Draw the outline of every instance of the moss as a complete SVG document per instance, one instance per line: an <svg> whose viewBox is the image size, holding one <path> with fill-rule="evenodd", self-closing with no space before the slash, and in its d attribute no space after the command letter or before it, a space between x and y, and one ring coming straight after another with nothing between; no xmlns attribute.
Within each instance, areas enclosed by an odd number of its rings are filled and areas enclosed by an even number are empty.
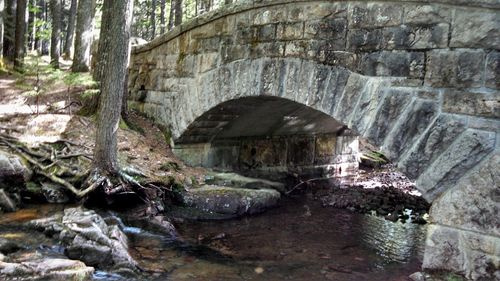
<svg viewBox="0 0 500 281"><path fill-rule="evenodd" d="M120 129L125 130L130 130L130 128L125 120L122 119L124 118L120 118L119 127Z"/></svg>
<svg viewBox="0 0 500 281"><path fill-rule="evenodd" d="M99 102L100 90L96 89L89 89L91 90L86 90L79 96L79 100L81 101L83 105L81 109L79 110L78 114L84 116L90 116L96 113L97 112L98 102Z"/></svg>
<svg viewBox="0 0 500 281"><path fill-rule="evenodd" d="M161 170L168 171L175 171L177 172L181 170L181 169L178 163L172 161L168 161L168 162L163 163L160 167Z"/></svg>

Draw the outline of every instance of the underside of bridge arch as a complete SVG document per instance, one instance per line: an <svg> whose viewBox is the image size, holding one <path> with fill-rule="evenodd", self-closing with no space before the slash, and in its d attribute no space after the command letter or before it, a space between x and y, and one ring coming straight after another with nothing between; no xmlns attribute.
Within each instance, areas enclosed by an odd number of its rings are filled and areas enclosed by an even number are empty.
<svg viewBox="0 0 500 281"><path fill-rule="evenodd" d="M207 167L222 170L238 171L248 175L258 176L281 180L291 174L299 174L303 176L345 176L353 174L358 168L358 136L343 124L326 114L305 105L283 98L267 96L239 98L224 102L209 110L195 120L175 142L174 152L190 165Z"/></svg>

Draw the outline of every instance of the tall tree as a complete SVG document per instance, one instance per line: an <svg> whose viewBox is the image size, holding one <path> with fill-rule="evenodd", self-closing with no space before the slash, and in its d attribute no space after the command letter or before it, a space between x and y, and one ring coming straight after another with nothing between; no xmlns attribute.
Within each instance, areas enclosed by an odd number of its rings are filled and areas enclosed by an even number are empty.
<svg viewBox="0 0 500 281"><path fill-rule="evenodd" d="M168 29L171 30L174 26L175 12L176 0L170 0L170 9L169 16Z"/></svg>
<svg viewBox="0 0 500 281"><path fill-rule="evenodd" d="M5 17L4 29L3 48L3 54L6 59L10 61L14 61L15 45L15 32L16 14L17 0L6 0L5 5L4 13Z"/></svg>
<svg viewBox="0 0 500 281"><path fill-rule="evenodd" d="M62 14L62 5L61 0L50 0L50 7L52 18L51 46L50 50L51 64L53 68L59 68L60 46Z"/></svg>
<svg viewBox="0 0 500 281"><path fill-rule="evenodd" d="M153 40L155 36L156 32L156 8L157 4L156 0L151 0L151 7L150 22L151 32L150 39Z"/></svg>
<svg viewBox="0 0 500 281"><path fill-rule="evenodd" d="M17 69L22 69L24 60L24 54L26 39L26 28L27 0L18 0L17 3L16 21L15 36L14 60L14 67Z"/></svg>
<svg viewBox="0 0 500 281"><path fill-rule="evenodd" d="M95 12L95 0L80 0L78 4L77 18L75 40L75 46L73 62L72 67L72 72L88 72L89 70L91 50L93 25L93 20ZM120 0L115 2L121 2Z"/></svg>
<svg viewBox="0 0 500 281"><path fill-rule="evenodd" d="M165 33L165 14L166 4L166 0L160 0L160 33L163 34Z"/></svg>
<svg viewBox="0 0 500 281"><path fill-rule="evenodd" d="M101 26L98 45L98 51L96 55L95 62L95 67L92 71L92 76L95 81L101 81L103 75L105 64L109 50L109 41L112 39L109 35L109 29L111 24L111 20L113 16L112 9L111 11L112 6L110 1L104 1L102 9L102 15Z"/></svg>
<svg viewBox="0 0 500 281"><path fill-rule="evenodd" d="M101 86L101 94L97 120L96 143L94 151L94 160L93 165L100 173L111 174L117 174L119 170L117 159L117 130L119 125L122 99L123 93L123 86L125 82L129 52L130 26L131 23L133 0L104 0L104 3L109 2L112 11L113 11L107 36L111 38L108 45L109 49L108 55L105 62L104 74Z"/></svg>
<svg viewBox="0 0 500 281"><path fill-rule="evenodd" d="M175 19L174 23L176 27L177 26L181 24L183 19L183 1L181 0L175 0Z"/></svg>
<svg viewBox="0 0 500 281"><path fill-rule="evenodd" d="M64 57L67 59L71 58L71 50L73 45L73 41L75 29L76 22L77 4L77 0L71 0L67 26L64 48Z"/></svg>
<svg viewBox="0 0 500 281"><path fill-rule="evenodd" d="M4 0L0 0L0 60L3 56L3 40L4 34L3 36L4 30ZM1 65L1 60L0 63Z"/></svg>

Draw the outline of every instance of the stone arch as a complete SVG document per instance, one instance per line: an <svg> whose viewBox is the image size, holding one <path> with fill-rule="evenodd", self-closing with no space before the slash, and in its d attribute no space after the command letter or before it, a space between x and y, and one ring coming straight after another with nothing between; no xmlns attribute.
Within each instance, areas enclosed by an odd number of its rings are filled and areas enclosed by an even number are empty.
<svg viewBox="0 0 500 281"><path fill-rule="evenodd" d="M250 1L208 14L180 26L146 45L134 49L130 69L130 106L152 117L159 123L171 128L174 139L178 139L195 119L221 103L244 97L269 96L287 99L322 112L345 124L378 146L397 163L398 168L414 179L427 200L433 202L430 228L423 267L453 270L471 279L488 278L493 279L499 275L500 229L498 194L500 163L499 135L500 131L499 55L500 37L498 14L500 7L497 2L488 0L460 1L443 0L437 1L313 1L280 0L276 1Z"/></svg>

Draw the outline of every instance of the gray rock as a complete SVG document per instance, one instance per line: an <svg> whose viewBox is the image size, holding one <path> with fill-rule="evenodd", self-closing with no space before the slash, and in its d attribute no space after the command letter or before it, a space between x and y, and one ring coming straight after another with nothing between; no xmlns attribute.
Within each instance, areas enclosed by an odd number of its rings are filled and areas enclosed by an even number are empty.
<svg viewBox="0 0 500 281"><path fill-rule="evenodd" d="M18 199L18 195L17 197L15 193L14 195L14 199L10 197L13 195L7 193L4 189L0 189L0 211L13 212L17 210L17 206L20 200L16 200L16 196Z"/></svg>
<svg viewBox="0 0 500 281"><path fill-rule="evenodd" d="M117 225L108 225L101 216L93 211L79 207L64 209L64 215L56 216L29 222L28 225L52 235L58 237L62 244L66 246L66 253L69 258L81 260L87 264L103 268L110 268L115 269L126 268L134 270L137 268L137 264L128 252L127 238Z"/></svg>
<svg viewBox="0 0 500 281"><path fill-rule="evenodd" d="M42 187L41 189L44 196L49 203L56 203L60 204L62 203L66 203L69 201L69 197L67 195L64 187L55 184L49 183L41 183Z"/></svg>
<svg viewBox="0 0 500 281"><path fill-rule="evenodd" d="M250 189L216 186L203 186L199 188L189 190L187 193L183 195L183 200L186 205L194 207L206 212L211 212L238 216L248 214L253 214L261 212L276 205L280 198L280 193L272 189Z"/></svg>
<svg viewBox="0 0 500 281"><path fill-rule="evenodd" d="M0 210L12 212L16 210L20 202L20 193L31 176L31 171L20 158L12 154L0 150Z"/></svg>
<svg viewBox="0 0 500 281"><path fill-rule="evenodd" d="M494 93L478 93L454 90L446 90L443 95L443 103L442 107L444 112L463 114L491 118L500 118L500 96L498 92Z"/></svg>
<svg viewBox="0 0 500 281"><path fill-rule="evenodd" d="M371 76L387 76L400 77L419 78L423 78L424 74L423 70L425 65L424 54L423 52L389 51L382 51L378 52L368 53L363 55L359 68L360 73Z"/></svg>
<svg viewBox="0 0 500 281"><path fill-rule="evenodd" d="M94 268L88 267L81 261L71 260L61 258L39 257L34 257L36 258L20 261L4 262L0 260L0 279L5 280L30 281L44 280L61 281L79 281L92 280L92 276L94 272Z"/></svg>
<svg viewBox="0 0 500 281"><path fill-rule="evenodd" d="M499 187L500 179L500 153L496 153L490 158L486 160L467 176L463 178L453 187L433 202L430 215L432 221L440 224L451 225L464 229L500 236L500 204L500 191Z"/></svg>
<svg viewBox="0 0 500 281"><path fill-rule="evenodd" d="M456 9L451 34L450 47L459 48L474 48L497 49L500 44L500 31L498 27L500 26L500 20L497 11L493 10L463 9Z"/></svg>
<svg viewBox="0 0 500 281"><path fill-rule="evenodd" d="M466 128L466 121L462 118L447 114L441 114L433 123L426 133L421 137L412 150L405 155L401 157L398 163L398 168L405 173L406 176L413 180L417 178L439 155L445 151L448 147Z"/></svg>
<svg viewBox="0 0 500 281"><path fill-rule="evenodd" d="M427 53L426 72L425 83L434 87L458 88L475 87L481 87L483 83L484 66L485 54L483 50L459 49L450 51L448 50L432 50Z"/></svg>
<svg viewBox="0 0 500 281"><path fill-rule="evenodd" d="M420 188L423 193L424 198L431 201L448 188L454 186L463 175L469 170L476 165L494 149L495 143L495 133L491 132L475 130L469 129L462 133L443 154L440 155L419 177L416 183Z"/></svg>
<svg viewBox="0 0 500 281"><path fill-rule="evenodd" d="M428 226L428 231L424 258L422 268L425 270L444 270L454 272L464 276L469 280L496 280L499 275L498 256L500 249L500 238L494 236L490 236L475 232L471 232L445 226L437 225L432 225Z"/></svg>
<svg viewBox="0 0 500 281"><path fill-rule="evenodd" d="M425 281L425 275L423 273L419 272L416 272L412 274L408 277L413 281Z"/></svg>
<svg viewBox="0 0 500 281"><path fill-rule="evenodd" d="M485 85L487 87L495 89L499 89L500 87L500 52L496 51L492 51L487 55L486 62Z"/></svg>

